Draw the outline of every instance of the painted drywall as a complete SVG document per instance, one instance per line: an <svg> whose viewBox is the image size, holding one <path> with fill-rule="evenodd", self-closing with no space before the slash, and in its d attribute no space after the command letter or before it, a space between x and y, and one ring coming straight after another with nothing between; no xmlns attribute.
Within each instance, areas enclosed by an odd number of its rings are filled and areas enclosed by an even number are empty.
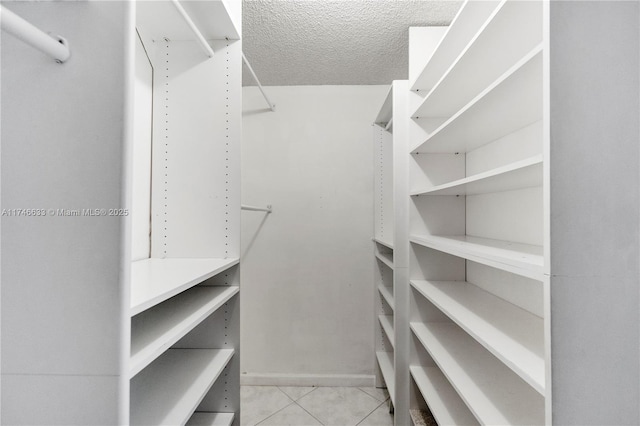
<svg viewBox="0 0 640 426"><path fill-rule="evenodd" d="M132 5L125 2L3 2L3 6L28 20L44 31L67 38L72 53L63 65L6 33L2 33L2 116L2 209L42 209L38 215L2 215L2 318L2 424L124 424L129 412L126 394L128 375L123 374L129 350L121 325L128 316L128 295L123 292L120 261L127 250L121 244L121 233L127 217L81 215L81 209L127 209L122 192L125 124L123 120L127 88L125 63L129 63L127 44L133 42Z"/></svg>
<svg viewBox="0 0 640 426"><path fill-rule="evenodd" d="M639 81L640 73L638 25L639 7L637 2L613 1L550 2L551 140L551 334L553 423L565 425L639 424L640 420L638 401L640 397L639 344L639 303L638 294L640 246L638 220L640 216L639 181Z"/></svg>
<svg viewBox="0 0 640 426"><path fill-rule="evenodd" d="M373 157L372 124L389 86L290 86L265 88L276 105L276 112L269 112L257 87L243 88L242 199L244 204L259 206L272 205L274 213L242 212L241 309L242 383L279 384L372 385L374 368L373 281Z"/></svg>

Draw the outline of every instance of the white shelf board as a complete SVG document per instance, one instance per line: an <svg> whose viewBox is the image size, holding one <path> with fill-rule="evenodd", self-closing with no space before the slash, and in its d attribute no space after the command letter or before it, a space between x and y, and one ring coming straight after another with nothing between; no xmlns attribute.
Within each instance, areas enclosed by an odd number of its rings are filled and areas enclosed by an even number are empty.
<svg viewBox="0 0 640 426"><path fill-rule="evenodd" d="M543 248L538 246L498 240L468 236L444 236L422 235L410 235L410 242L427 247L472 261L536 280L542 281L544 277L543 258Z"/></svg>
<svg viewBox="0 0 640 426"><path fill-rule="evenodd" d="M393 115L392 112L393 85L391 85L388 90L384 101L375 119L375 124L387 124L391 120Z"/></svg>
<svg viewBox="0 0 640 426"><path fill-rule="evenodd" d="M394 298L392 293L391 290L382 283L379 283L378 288L379 291L382 296L390 307L391 309L395 309L394 306Z"/></svg>
<svg viewBox="0 0 640 426"><path fill-rule="evenodd" d="M165 259L151 258L132 262L131 273L131 317L185 290L194 286L219 273L239 263L238 258L224 259L195 259L177 258Z"/></svg>
<svg viewBox="0 0 640 426"><path fill-rule="evenodd" d="M543 159L542 155L537 155L532 157L458 180L426 189L412 191L410 196L423 195L471 195L498 192L533 187L542 186L542 168Z"/></svg>
<svg viewBox="0 0 640 426"><path fill-rule="evenodd" d="M412 148L410 152L433 153L443 153L468 152L537 121L542 118L542 45L538 45L512 67L430 134Z"/></svg>
<svg viewBox="0 0 640 426"><path fill-rule="evenodd" d="M234 413L221 413L199 412L195 412L186 424L186 426L232 426L235 415Z"/></svg>
<svg viewBox="0 0 640 426"><path fill-rule="evenodd" d="M472 39L501 1L471 1L467 0L462 6L446 31L431 57L417 77L411 84L411 90L428 91L432 89L441 77Z"/></svg>
<svg viewBox="0 0 640 426"><path fill-rule="evenodd" d="M388 248L392 250L393 250L393 243L389 241L387 241L377 237L375 237L374 236L373 241L387 247Z"/></svg>
<svg viewBox="0 0 640 426"><path fill-rule="evenodd" d="M382 374L384 380L388 390L391 399L393 404L395 404L395 381L394 366L393 353L391 352L377 351L376 355Z"/></svg>
<svg viewBox="0 0 640 426"><path fill-rule="evenodd" d="M150 309L132 318L131 331L132 339L131 344L130 377L134 376L215 311L222 306L239 291L239 286L218 286L216 287L198 287L182 293L165 302Z"/></svg>
<svg viewBox="0 0 640 426"><path fill-rule="evenodd" d="M386 265L393 270L394 267L393 260L390 253L385 253L377 252L376 254L376 258L378 259Z"/></svg>
<svg viewBox="0 0 640 426"><path fill-rule="evenodd" d="M436 367L411 366L410 371L411 375L434 417L439 425L476 425L478 422L452 386L440 370Z"/></svg>
<svg viewBox="0 0 640 426"><path fill-rule="evenodd" d="M392 325L393 316L387 315L379 315L378 318L381 325L385 333L393 348L395 349L395 336L393 324Z"/></svg>
<svg viewBox="0 0 640 426"><path fill-rule="evenodd" d="M489 425L516 424L541 425L545 422L544 398L474 340L464 331L452 323L411 323L411 329L431 356L440 369L480 423Z"/></svg>
<svg viewBox="0 0 640 426"><path fill-rule="evenodd" d="M542 11L540 2L514 1L502 1L490 15L481 28L411 115L413 117L449 117L516 62L524 54L542 41Z"/></svg>
<svg viewBox="0 0 640 426"><path fill-rule="evenodd" d="M171 1L165 0L153 1L137 1L136 24L144 30L146 36L155 41L167 38L173 41L195 40L195 36ZM180 3L206 40L222 40L226 38L233 40L237 40L241 38L239 27L233 18L226 1L221 0L197 1L181 0Z"/></svg>
<svg viewBox="0 0 640 426"><path fill-rule="evenodd" d="M542 395L545 394L544 328L543 319L532 314L467 282L411 280L411 285L471 336Z"/></svg>
<svg viewBox="0 0 640 426"><path fill-rule="evenodd" d="M185 424L235 353L230 349L170 349L131 380L131 412L130 421L131 425L169 424L174 425Z"/></svg>

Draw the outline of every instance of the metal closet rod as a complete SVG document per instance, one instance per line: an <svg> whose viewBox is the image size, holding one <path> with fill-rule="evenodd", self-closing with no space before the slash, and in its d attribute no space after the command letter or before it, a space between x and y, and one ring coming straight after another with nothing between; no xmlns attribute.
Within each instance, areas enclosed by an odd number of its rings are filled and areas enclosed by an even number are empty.
<svg viewBox="0 0 640 426"><path fill-rule="evenodd" d="M70 56L70 51L67 43L65 39L61 37L53 38L29 22L7 9L0 5L0 21L2 30L6 31L22 41L50 56L60 63L65 62Z"/></svg>
<svg viewBox="0 0 640 426"><path fill-rule="evenodd" d="M263 211L269 213L273 212L272 211L272 205L269 204L264 208L246 205L241 205L241 209L243 210L252 211Z"/></svg>
<svg viewBox="0 0 640 426"><path fill-rule="evenodd" d="M195 36L197 40L209 58L214 57L214 52L200 31L194 23L188 14L181 5L178 0L172 0L173 4L189 27Z"/></svg>
<svg viewBox="0 0 640 426"><path fill-rule="evenodd" d="M271 111L275 111L275 104L272 104L265 92L262 86L255 73L243 52L242 54L242 58L247 67L252 75L260 90L265 100L268 104Z"/></svg>

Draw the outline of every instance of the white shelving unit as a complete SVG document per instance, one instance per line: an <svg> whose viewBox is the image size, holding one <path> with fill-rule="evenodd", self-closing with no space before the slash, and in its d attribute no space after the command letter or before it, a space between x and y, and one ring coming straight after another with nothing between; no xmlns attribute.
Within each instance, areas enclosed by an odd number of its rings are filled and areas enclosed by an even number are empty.
<svg viewBox="0 0 640 426"><path fill-rule="evenodd" d="M381 387L386 386L391 396L391 404L395 404L396 399L395 390L395 367L394 354L395 340L393 314L395 309L394 292L394 238L395 240L393 198L393 87L391 85L373 125L374 159L374 228L373 233L375 281L374 291L376 304L375 333L376 339L375 348L377 364L376 386Z"/></svg>
<svg viewBox="0 0 640 426"><path fill-rule="evenodd" d="M521 2L510 0L488 2L466 1L432 54L425 51L432 44L424 28L410 29L410 62L424 64L420 67L410 66L410 127L408 149L410 176L408 201L410 257L410 330L411 410L429 410L440 424L543 424L550 420L549 359L548 315L545 311L546 251L544 194L547 158L543 148L543 99L544 17L542 1Z"/></svg>
<svg viewBox="0 0 640 426"><path fill-rule="evenodd" d="M152 258L133 262L131 274L132 279L131 296L131 315L136 315L234 266L239 263L239 259L235 258L227 259L167 259Z"/></svg>
<svg viewBox="0 0 640 426"><path fill-rule="evenodd" d="M121 2L7 2L4 7L47 30L63 35L71 47L72 57L61 65L14 38L2 36L3 155L3 177L2 202L18 207L42 207L49 211L31 226L3 218L3 245L30 247L27 251L12 250L13 258L3 256L2 281L2 324L14 324L2 337L2 397L2 424L183 424L240 425L239 345L240 169L242 42L242 2L238 0L160 1ZM9 306L29 306L29 319ZM39 117L37 126L18 117ZM193 30L181 12L185 11L198 31ZM31 170L31 178L25 178L20 170ZM34 266L23 268L28 257Z"/></svg>
<svg viewBox="0 0 640 426"><path fill-rule="evenodd" d="M474 425L479 424L473 415L459 397L455 390L438 367L430 367L412 366L410 368L411 376L419 390L429 402L429 409L437 422L441 425Z"/></svg>
<svg viewBox="0 0 640 426"><path fill-rule="evenodd" d="M234 350L190 349L170 349L155 362L132 380L131 385L132 400L131 405L131 425L169 424L176 425L186 423L216 380L222 373L234 354Z"/></svg>
<svg viewBox="0 0 640 426"><path fill-rule="evenodd" d="M237 294L239 290L238 286L219 286L217 287L199 287L174 297L170 303L164 303L133 317L131 327L132 340L131 345L131 377L134 376L174 344Z"/></svg>
<svg viewBox="0 0 640 426"><path fill-rule="evenodd" d="M235 415L231 413L194 413L186 424L188 426L232 426L235 416Z"/></svg>
<svg viewBox="0 0 640 426"><path fill-rule="evenodd" d="M412 286L453 321L538 391L543 395L545 386L544 341L542 319L471 284L457 281L446 282L440 281L412 281Z"/></svg>
<svg viewBox="0 0 640 426"><path fill-rule="evenodd" d="M444 375L455 389L477 419L482 424L544 424L544 398L515 375L509 372L504 364L490 354L466 333L454 324L442 323L411 323L411 329L427 350Z"/></svg>
<svg viewBox="0 0 640 426"><path fill-rule="evenodd" d="M385 351L377 351L376 354L377 361L386 386L393 404L397 403L396 402L395 391L395 379L394 366L393 353Z"/></svg>
<svg viewBox="0 0 640 426"><path fill-rule="evenodd" d="M140 214L149 215L151 220L134 220L133 243L150 234L149 256L132 262L131 285L131 424L185 424L195 412L194 422L214 424L239 424L239 218L240 208L239 185L240 83L241 68L240 3L221 1L181 1L182 6L204 38L204 47L172 2L141 2L137 4L137 77L136 117L153 118L137 121L134 144L150 144L154 147L144 156L134 150L133 183L152 181L151 189L147 194L150 212L133 210L134 219ZM152 104L143 88L151 86ZM135 166L150 162L151 170ZM151 76L143 72L149 66L153 69Z"/></svg>

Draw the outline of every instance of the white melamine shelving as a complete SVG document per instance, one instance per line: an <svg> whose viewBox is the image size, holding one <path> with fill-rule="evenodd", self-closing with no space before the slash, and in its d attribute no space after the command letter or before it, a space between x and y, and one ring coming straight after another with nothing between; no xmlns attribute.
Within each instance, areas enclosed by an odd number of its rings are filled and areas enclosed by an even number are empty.
<svg viewBox="0 0 640 426"><path fill-rule="evenodd" d="M235 417L235 413L219 413L199 412L195 412L190 418L186 425L187 426L232 426Z"/></svg>
<svg viewBox="0 0 640 426"><path fill-rule="evenodd" d="M412 148L412 152L467 152L486 144L506 134L513 132L541 119L542 115L542 45L537 45L496 80L448 118L424 140L420 141Z"/></svg>
<svg viewBox="0 0 640 426"><path fill-rule="evenodd" d="M538 20L530 18L541 14L542 8L541 2L502 1L476 35L432 89L412 114L413 117L449 117L489 85L529 51L542 41L542 28ZM518 31L518 37L504 37L514 31Z"/></svg>
<svg viewBox="0 0 640 426"><path fill-rule="evenodd" d="M391 309L394 309L394 300L393 295L390 289L381 283L378 286L379 293L380 293Z"/></svg>
<svg viewBox="0 0 640 426"><path fill-rule="evenodd" d="M389 253L378 252L375 257L390 268L393 269L394 267L392 255Z"/></svg>
<svg viewBox="0 0 640 426"><path fill-rule="evenodd" d="M209 349L170 349L147 368L131 380L131 425L169 424L174 425L185 424L196 409L204 396L222 372L234 354L234 350L226 349L219 350Z"/></svg>
<svg viewBox="0 0 640 426"><path fill-rule="evenodd" d="M476 419L440 370L436 367L410 366L410 373L434 417L439 425L477 425L478 423Z"/></svg>
<svg viewBox="0 0 640 426"><path fill-rule="evenodd" d="M411 90L429 91L433 88L440 78L486 21L492 12L500 3L500 1L472 1L467 0L454 19L451 23L436 49L426 65L411 84Z"/></svg>
<svg viewBox="0 0 640 426"><path fill-rule="evenodd" d="M200 31L206 40L217 39L225 39L236 40L241 38L240 19L232 1L221 0L201 1L183 0L179 2L188 14L195 25ZM137 5L140 17L138 17L138 26L150 34L157 36L163 36L175 41L194 39L193 33L183 20L171 1L140 1Z"/></svg>
<svg viewBox="0 0 640 426"><path fill-rule="evenodd" d="M374 121L376 124L380 124L385 125L392 120L393 116L392 104L393 90L392 86L390 86L384 101Z"/></svg>
<svg viewBox="0 0 640 426"><path fill-rule="evenodd" d="M422 236L411 235L410 242L417 244L470 260L499 269L523 276L540 280L544 279L542 247L538 246L491 239L468 236L440 236L426 235Z"/></svg>
<svg viewBox="0 0 640 426"><path fill-rule="evenodd" d="M235 258L227 259L190 259L172 258L162 259L153 258L132 262L131 283L131 316L135 315L173 296L202 282L239 263L239 259Z"/></svg>
<svg viewBox="0 0 640 426"><path fill-rule="evenodd" d="M395 405L395 378L394 367L393 352L377 351L376 355L381 371L391 399Z"/></svg>
<svg viewBox="0 0 640 426"><path fill-rule="evenodd" d="M543 160L541 154L530 158L512 163L481 173L451 182L425 189L412 191L411 196L422 195L471 195L505 191L540 186L542 185L542 166Z"/></svg>
<svg viewBox="0 0 640 426"><path fill-rule="evenodd" d="M504 424L522 424L539 425L545 422L544 398L456 325L451 323L411 323L411 329L430 354L440 369L480 423L489 425Z"/></svg>
<svg viewBox="0 0 640 426"><path fill-rule="evenodd" d="M395 336L394 329L392 321L393 321L393 315L379 315L378 318L380 323L392 346L395 348Z"/></svg>
<svg viewBox="0 0 640 426"><path fill-rule="evenodd" d="M393 242L376 237L375 238L374 236L373 241L382 245L392 250L393 250Z"/></svg>
<svg viewBox="0 0 640 426"><path fill-rule="evenodd" d="M412 286L476 340L540 393L544 395L545 382L544 339L543 319L532 314L469 283L457 281L438 281L412 280Z"/></svg>
<svg viewBox="0 0 640 426"><path fill-rule="evenodd" d="M131 345L130 376L134 376L186 334L194 328L225 303L239 291L238 286L219 286L215 287L199 287L180 294L151 309L145 311L133 317L131 327L132 340Z"/></svg>

